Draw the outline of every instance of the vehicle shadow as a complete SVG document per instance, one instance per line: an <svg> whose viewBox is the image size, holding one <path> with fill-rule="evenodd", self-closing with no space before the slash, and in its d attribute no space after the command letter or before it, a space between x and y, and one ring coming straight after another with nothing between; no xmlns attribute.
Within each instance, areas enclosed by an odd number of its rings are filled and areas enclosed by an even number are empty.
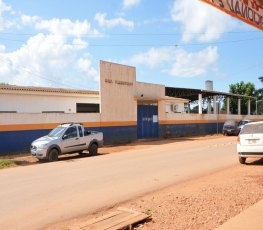
<svg viewBox="0 0 263 230"><path fill-rule="evenodd" d="M104 147L110 147L129 146L136 146L159 145L163 145L172 143L177 142L186 142L200 140L214 139L218 138L222 138L224 136L221 134L216 134L212 135L195 135L187 136L169 137L165 139L160 138L144 139L139 139L135 141L129 142L131 143L121 144L107 145Z"/></svg>
<svg viewBox="0 0 263 230"><path fill-rule="evenodd" d="M86 153L82 155L76 154L69 154L63 155L59 157L58 161L62 161L60 162L65 161L65 162L69 161L72 161L80 159L90 157L88 158L93 157L97 157L109 154L107 153L99 153L96 155L91 155L88 153ZM46 163L48 163L47 160ZM44 161L43 163L45 163Z"/></svg>
<svg viewBox="0 0 263 230"><path fill-rule="evenodd" d="M38 162L30 162L26 160L15 160L14 163L18 166L27 166L36 164Z"/></svg>
<svg viewBox="0 0 263 230"><path fill-rule="evenodd" d="M257 166L263 166L263 158L261 159L260 159L250 162L246 163L246 165Z"/></svg>

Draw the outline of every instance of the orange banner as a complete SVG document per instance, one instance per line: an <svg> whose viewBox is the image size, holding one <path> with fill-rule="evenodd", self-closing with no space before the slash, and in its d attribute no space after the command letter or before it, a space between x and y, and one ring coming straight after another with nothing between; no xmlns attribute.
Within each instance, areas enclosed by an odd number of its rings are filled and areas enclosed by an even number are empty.
<svg viewBox="0 0 263 230"><path fill-rule="evenodd" d="M200 0L207 3L223 11L228 14L241 20L261 30L263 30L263 0Z"/></svg>

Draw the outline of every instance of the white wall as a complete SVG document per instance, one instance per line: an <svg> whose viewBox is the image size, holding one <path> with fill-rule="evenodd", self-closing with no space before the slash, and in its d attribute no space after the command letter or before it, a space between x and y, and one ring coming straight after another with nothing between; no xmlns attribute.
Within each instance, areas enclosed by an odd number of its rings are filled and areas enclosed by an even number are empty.
<svg viewBox="0 0 263 230"><path fill-rule="evenodd" d="M263 120L263 116L251 115L250 116L246 115L242 115L238 116L239 115L234 115L218 114L220 115L214 114L199 114L171 113L167 113L161 117L160 122L162 124L166 124L181 123L179 122L185 123L189 122L190 123L195 122L212 123L217 121L220 122L224 122L228 120L233 120L238 121L246 119L257 121Z"/></svg>
<svg viewBox="0 0 263 230"><path fill-rule="evenodd" d="M136 84L134 96L139 100L148 100L157 101L164 98L165 96L165 86L163 85L146 83L138 82L136 82Z"/></svg>
<svg viewBox="0 0 263 230"><path fill-rule="evenodd" d="M65 113L76 113L76 103L99 103L99 96L90 95L82 94L60 94L52 95L52 93L48 93L40 95L24 93L22 92L14 94L14 91L9 91L12 93L0 93L0 111L15 111L18 113L41 113L44 111L62 111Z"/></svg>
<svg viewBox="0 0 263 230"><path fill-rule="evenodd" d="M34 124L38 126L47 124L55 124L55 125L52 126L56 127L56 124L58 124L69 122L73 122L90 123L94 126L98 126L99 128L100 118L100 113L79 113L75 114L53 113L40 113L36 114L24 113L0 113L0 132L1 130L1 126L10 125L15 125L19 124L23 125Z"/></svg>

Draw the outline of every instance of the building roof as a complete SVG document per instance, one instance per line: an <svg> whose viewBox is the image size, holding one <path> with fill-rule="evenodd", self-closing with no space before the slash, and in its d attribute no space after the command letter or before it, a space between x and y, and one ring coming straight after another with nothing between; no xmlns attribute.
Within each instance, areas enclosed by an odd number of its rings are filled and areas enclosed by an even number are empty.
<svg viewBox="0 0 263 230"><path fill-rule="evenodd" d="M165 96L164 99L165 100L171 100L175 101L173 100L185 102L189 102L189 99L182 98L176 97Z"/></svg>
<svg viewBox="0 0 263 230"><path fill-rule="evenodd" d="M0 91L3 90L23 91L34 92L43 92L58 93L75 94L88 94L99 95L99 91L81 90L73 89L57 88L43 87L25 86L7 85L0 85Z"/></svg>
<svg viewBox="0 0 263 230"><path fill-rule="evenodd" d="M191 101L195 101L198 100L198 95L202 93L202 97L220 96L227 97L232 97L241 98L252 99L256 100L256 97L240 95L236 94L221 92L217 91L213 91L197 89L184 88L170 87L165 87L165 96L174 97L178 97L188 99Z"/></svg>

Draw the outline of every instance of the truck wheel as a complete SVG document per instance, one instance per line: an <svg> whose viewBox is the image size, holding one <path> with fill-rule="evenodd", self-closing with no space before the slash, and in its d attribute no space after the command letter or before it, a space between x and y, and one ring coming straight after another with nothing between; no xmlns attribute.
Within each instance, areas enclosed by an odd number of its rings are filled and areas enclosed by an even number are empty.
<svg viewBox="0 0 263 230"><path fill-rule="evenodd" d="M240 157L239 155L239 161L241 164L245 164L246 160L246 158L244 157Z"/></svg>
<svg viewBox="0 0 263 230"><path fill-rule="evenodd" d="M92 144L89 149L89 151L90 155L95 156L93 155L97 155L98 151L98 146L96 144Z"/></svg>
<svg viewBox="0 0 263 230"><path fill-rule="evenodd" d="M51 149L48 156L48 161L50 162L59 160L58 159L58 150L56 149Z"/></svg>

